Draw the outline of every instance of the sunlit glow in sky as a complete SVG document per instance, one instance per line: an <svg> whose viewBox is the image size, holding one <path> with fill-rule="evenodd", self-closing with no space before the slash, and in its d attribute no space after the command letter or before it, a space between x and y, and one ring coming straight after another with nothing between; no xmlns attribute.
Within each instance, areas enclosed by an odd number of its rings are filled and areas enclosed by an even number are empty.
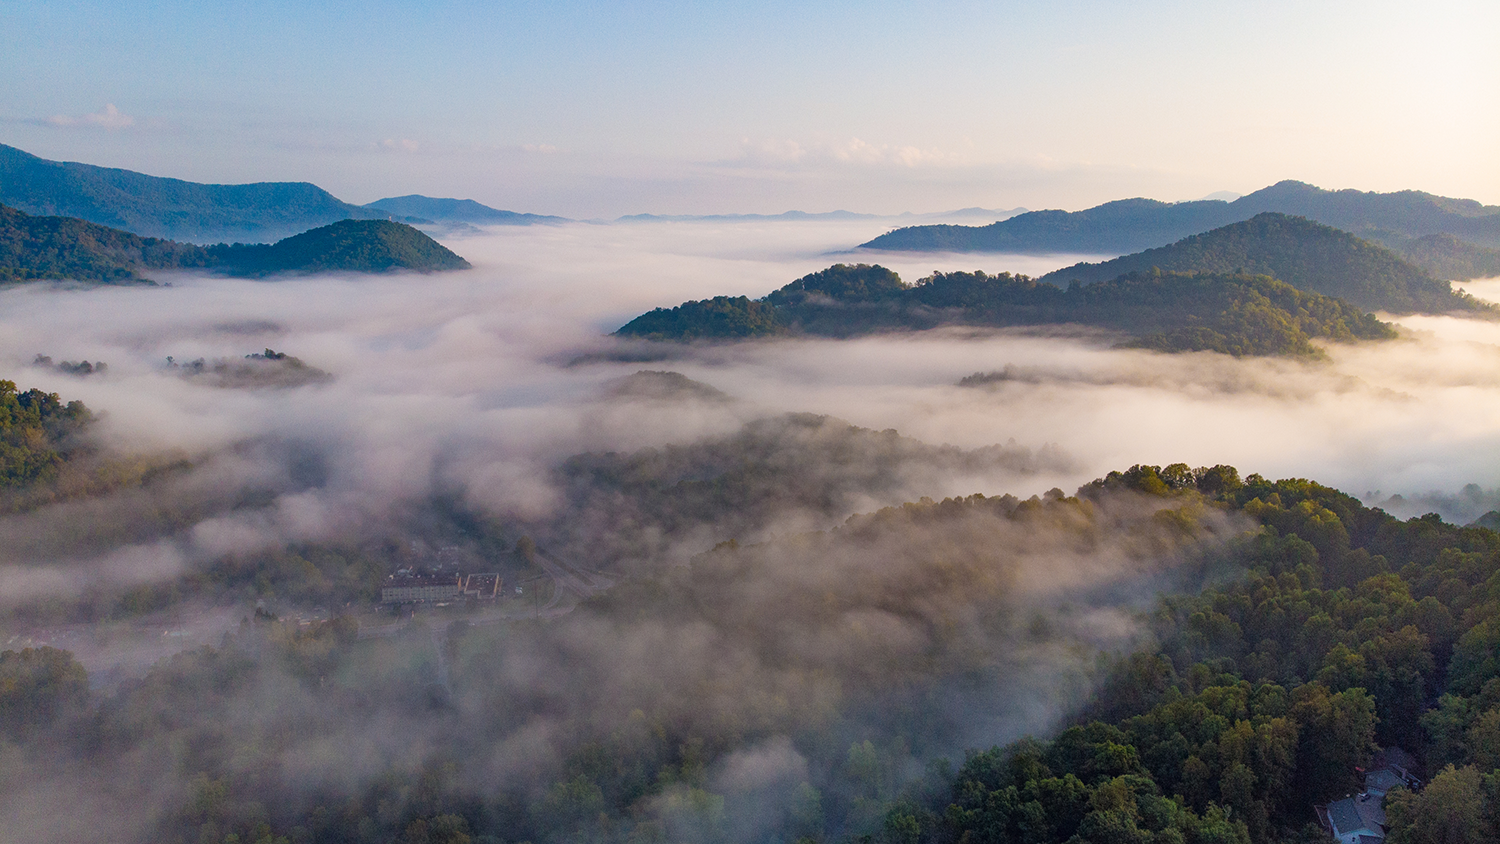
<svg viewBox="0 0 1500 844"><path fill-rule="evenodd" d="M311 180L352 203L408 193L473 198L497 207L586 218L623 214L811 211L928 212L970 206L1074 209L1129 195L1181 201L1224 190L1243 194L1288 177L1330 188L1417 189L1500 204L1500 52L1493 49L1500 7L1489 0L1399 2L1141 2L742 3L433 2L224 3L0 0L0 141L42 155L207 182Z"/></svg>

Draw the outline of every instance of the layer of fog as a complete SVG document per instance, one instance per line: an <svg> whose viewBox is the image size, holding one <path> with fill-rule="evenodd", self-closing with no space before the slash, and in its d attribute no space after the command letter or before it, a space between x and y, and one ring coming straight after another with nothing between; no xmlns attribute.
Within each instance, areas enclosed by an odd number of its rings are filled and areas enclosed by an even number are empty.
<svg viewBox="0 0 1500 844"><path fill-rule="evenodd" d="M315 455L319 480L278 484L275 505L247 517L209 513L170 548L146 536L136 547L80 549L58 561L14 543L4 555L56 580L81 560L106 578L169 575L188 560L294 542L352 536L442 488L502 520L543 521L561 505L548 473L562 458L584 451L625 451L730 434L752 420L789 412L828 414L875 431L891 428L928 443L974 448L1009 442L1066 456L1034 471L923 480L862 503L872 507L917 497L1066 489L1134 463L1231 464L1272 477L1305 476L1382 501L1393 493L1455 493L1467 483L1493 489L1500 480L1500 324L1445 318L1406 318L1398 342L1331 347L1325 363L1115 350L1112 337L1086 333L943 331L842 341L801 340L625 351L604 334L646 309L718 294L759 296L837 259L829 254L866 236L867 223L774 223L510 227L448 242L477 268L448 275L302 278L260 282L176 275L170 287L65 289L35 284L0 293L0 361L16 381L82 399L104 417L95 435L114 452L173 453L202 461L198 481L183 481L182 497L296 472L287 455ZM286 389L223 389L178 375L165 360L236 359L267 347L288 352L334 375L333 382ZM911 281L935 269L1043 272L1079 256L938 256L899 254L879 258ZM619 378L641 369L677 371L728 394L734 401L628 400L609 394ZM81 378L30 364L39 352L58 360L105 361L109 371ZM956 386L966 375L1004 373L983 387ZM1476 295L1493 295L1500 282L1470 284ZM27 596L25 585L6 583L11 598ZM251 439L282 444L247 448Z"/></svg>
<svg viewBox="0 0 1500 844"><path fill-rule="evenodd" d="M834 261L876 258L829 254L872 235L857 223L578 225L497 230L447 242L477 268L451 275L303 278L258 282L171 275L172 287L67 289L38 284L0 291L0 363L7 378L83 400L102 416L93 436L108 454L188 461L191 466L152 486L0 517L0 589L9 607L95 583L117 588L174 577L220 555L397 530L434 495L452 495L506 525L542 526L572 505L554 470L573 454L733 441L788 413L826 414L870 430L853 438L900 468L821 509L770 511L747 539L773 541L750 557L760 565L715 597L731 610L673 620L668 612L620 620L597 608L519 633L477 632L459 651L451 731L427 720L415 733L399 706L375 706L356 719L270 666L231 698L225 722L275 734L288 722L315 726L279 752L290 783L354 791L392 765L412 773L435 751L458 755L463 789L520 781L542 789L586 724L607 732L638 708L661 720L757 718L767 688L822 707L821 689L770 669L788 661L756 655L792 621L807 622L794 665L813 674L908 665L933 620L1005 619L1004 606L1047 607L1040 573L1077 572L1062 597L1089 612L963 633L948 645L985 670L979 681L942 680L941 692L903 708L872 696L871 712L844 711L826 740L806 735L802 708L764 722L713 762L713 785L745 807L735 822L758 832L784 789L807 779L836 792L840 773L825 766L863 736L891 736L887 719L943 726L920 752L945 753L1048 729L1082 693L1095 648L1129 647L1137 632L1124 610L1147 605L1162 580L1106 536L1097 555L1071 555L1041 529L1011 535L982 516L962 529L894 534L871 546L826 552L794 534L839 524L848 514L924 497L1066 489L1134 463L1230 464L1273 477L1306 476L1382 502L1399 491L1458 519L1500 481L1500 324L1443 318L1403 318L1403 338L1385 344L1328 347L1329 361L1314 363L1123 351L1101 333L944 331L843 341L795 340L706 347L622 344L604 335L645 309L718 294L759 296ZM232 388L167 367L166 360L238 360L271 347L332 375L332 380L289 387ZM1081 257L891 256L878 258L912 281L936 268L1041 273ZM346 682L423 690L433 641L420 632L391 644L413 676L397 678L372 650ZM131 814L138 824L186 799L187 783L150 779L157 794L120 792L120 805L157 806ZM95 793L62 759L18 801ZM727 522L688 531L652 552L681 560L729 537ZM929 577L915 549L969 560L970 580ZM839 595L838 611L782 614L784 596ZM107 361L108 371L81 377L31 363L39 352L59 361ZM174 765L169 736L145 741L134 764ZM666 378L624 381L639 370L679 372L705 388ZM210 641L201 631L165 625L158 637ZM1117 590L1088 604L1077 588L1093 581ZM886 429L948 450L889 445ZM272 491L260 507L237 506L244 488ZM806 463L818 459L817 439L789 453ZM1213 543L1243 527L1225 523L1204 531ZM1479 296L1500 295L1500 281L1468 285ZM975 373L999 373L976 387L958 384ZM139 664L160 651L134 651L119 660Z"/></svg>

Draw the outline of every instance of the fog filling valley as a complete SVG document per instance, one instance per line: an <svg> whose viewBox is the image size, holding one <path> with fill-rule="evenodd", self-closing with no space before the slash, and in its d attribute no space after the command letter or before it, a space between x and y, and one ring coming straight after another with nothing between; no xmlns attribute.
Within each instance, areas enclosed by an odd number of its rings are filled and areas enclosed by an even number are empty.
<svg viewBox="0 0 1500 844"><path fill-rule="evenodd" d="M77 840L107 817L122 840L141 839L196 792L189 759L214 757L205 726L257 737L259 754L215 762L266 788L290 814L385 787L392 770L464 794L543 800L593 752L690 742L701 776L668 786L639 809L684 841L694 838L696 788L718 794L735 841L796 827L799 795L816 788L824 808L859 805L851 743L878 758L884 790L921 777L926 761L1049 731L1084 699L1098 652L1122 652L1146 635L1137 617L1164 591L1194 588L1216 576L1217 551L1251 529L1232 515L1187 505L1170 524L1129 494L1081 503L1058 495L1132 464L1231 465L1272 478L1307 476L1407 518L1430 511L1466 523L1500 504L1500 323L1440 317L1399 317L1400 340L1328 347L1325 362L1115 349L1118 337L1096 332L943 330L842 340L794 339L721 345L650 344L607 336L642 311L718 295L760 296L835 262L883 263L910 282L939 269L1040 274L1091 256L895 255L837 252L879 233L858 222L658 223L498 227L443 240L476 268L442 275L327 276L258 281L157 273L161 287L22 286L0 291L0 356L8 379L82 401L100 417L89 431L95 465L141 481L0 516L0 591L10 644L49 642L76 652L103 694L141 682L157 659L220 661L236 680L199 701L170 697L124 718L147 735L100 770L59 753L47 759L0 758L1 824L15 840ZM274 557L290 547L356 549L391 568L448 554L518 572L536 565L521 611L451 627L422 621L364 632L360 650L331 675L270 659L269 635L241 622L256 609L246 592L193 592L202 575ZM147 615L150 625L57 620L58 608L176 583L183 598ZM321 619L345 611L286 596L266 602L265 613ZM107 362L84 376L36 360ZM1500 301L1500 279L1463 285L1476 296ZM270 349L303 365L245 360Z"/></svg>

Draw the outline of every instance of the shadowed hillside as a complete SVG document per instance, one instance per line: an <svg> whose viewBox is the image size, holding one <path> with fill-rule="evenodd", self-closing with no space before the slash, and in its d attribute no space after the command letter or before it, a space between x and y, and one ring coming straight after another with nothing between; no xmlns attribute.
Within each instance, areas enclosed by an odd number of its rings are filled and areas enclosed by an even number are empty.
<svg viewBox="0 0 1500 844"><path fill-rule="evenodd" d="M39 280L72 280L99 283L150 283L140 273L154 269L203 269L226 275L258 277L282 273L415 271L426 272L468 268L466 261L421 232L404 224L383 220L345 220L268 245L223 244L207 247L143 237L68 217L36 217L0 205L0 284Z"/></svg>
<svg viewBox="0 0 1500 844"><path fill-rule="evenodd" d="M1448 282L1437 280L1391 251L1339 230L1303 218L1265 212L1251 219L1193 236L1167 246L1095 264L1082 263L1041 276L1040 282L1062 285L1076 281L1086 284L1101 282L1128 273L1156 269L1178 272L1245 272L1271 274L1300 289L1342 298L1361 308L1402 313L1441 313L1453 311L1493 312L1493 308L1452 291Z"/></svg>
<svg viewBox="0 0 1500 844"><path fill-rule="evenodd" d="M1077 212L1050 210L1029 212L983 227L945 225L904 227L862 244L862 248L905 251L979 251L1025 253L1128 253L1163 245L1269 211L1302 216L1392 245L1433 234L1450 234L1475 245L1500 246L1500 209L1470 200L1442 197L1413 190L1385 194L1350 190L1330 191L1289 179L1230 202L1207 200L1173 203L1138 198L1114 201Z"/></svg>
<svg viewBox="0 0 1500 844"><path fill-rule="evenodd" d="M268 242L339 220L380 218L388 215L345 203L313 184L302 182L270 182L236 185L205 184L74 162L49 161L0 143L0 202L34 215L68 216L146 236L206 243L221 241Z"/></svg>

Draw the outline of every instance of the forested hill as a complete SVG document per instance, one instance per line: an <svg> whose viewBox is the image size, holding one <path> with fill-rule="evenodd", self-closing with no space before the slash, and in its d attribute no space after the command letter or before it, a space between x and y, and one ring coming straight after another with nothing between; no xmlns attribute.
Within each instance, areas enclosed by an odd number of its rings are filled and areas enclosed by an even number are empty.
<svg viewBox="0 0 1500 844"><path fill-rule="evenodd" d="M243 276L262 276L283 273L346 272L377 273L400 271L429 272L470 268L469 263L422 232L408 225L386 220L343 220L267 245L220 245L206 248L212 269L225 274Z"/></svg>
<svg viewBox="0 0 1500 844"><path fill-rule="evenodd" d="M0 284L46 279L63 279L105 283L139 283L143 280L139 270L204 266L208 258L201 247L153 238L147 238L70 217L34 216L0 204Z"/></svg>
<svg viewBox="0 0 1500 844"><path fill-rule="evenodd" d="M69 217L37 217L0 205L0 284L49 279L72 280L110 284L147 282L142 273L155 269L203 269L226 275L263 276L278 273L340 271L352 272L431 271L467 268L467 262L418 230L404 224L383 220L342 221L267 245L223 245L205 247L154 238L146 238Z"/></svg>
<svg viewBox="0 0 1500 844"><path fill-rule="evenodd" d="M1117 472L1078 491L1085 502L1114 490L1134 490L1165 501L1198 496L1253 518L1261 532L1237 550L1246 576L1190 598L1165 599L1153 619L1155 644L1119 662L1082 717L1050 742L1024 741L969 756L944 795L899 806L916 840L1112 844L1119 842L1207 841L1265 844L1332 840L1314 825L1313 805L1355 793L1380 748L1412 754L1423 790L1394 789L1385 800L1386 828L1392 842L1414 844L1500 841L1500 537L1490 530L1447 526L1434 515L1402 523L1334 489L1301 479L1240 478L1230 467L1193 470L1181 464Z"/></svg>
<svg viewBox="0 0 1500 844"><path fill-rule="evenodd" d="M414 628L402 637L363 637L353 615L310 624L259 614L221 642L164 660L138 681L96 686L68 652L45 648L0 653L0 733L20 772L163 770L183 786L139 803L149 841L626 842L824 842L840 844L1312 844L1332 839L1314 825L1314 806L1354 793L1374 760L1401 754L1424 787L1393 789L1383 802L1391 844L1481 844L1500 840L1500 534L1423 517L1402 522L1342 492L1305 479L1272 480L1228 467L1132 466L1066 494L928 499L853 517L837 528L754 543L724 542L688 561L630 578L553 620ZM264 571L332 584L368 576L363 557L302 548ZM1104 627L1142 632L1135 652L1100 654L1089 688L1058 680L1076 660L1092 662ZM249 596L285 600L281 582L236 563L181 577L198 589L233 572ZM1033 707L1047 707L1063 721L1049 735L986 746L1035 722ZM1127 608L1144 582L1182 584L1136 615ZM452 696L434 697L433 647L450 653ZM496 750L525 742L525 766L496 766ZM697 480L695 506L722 506L719 485ZM538 680L538 672L561 664L575 685ZM297 705L267 705L267 688L297 695ZM741 479L761 474L738 460Z"/></svg>
<svg viewBox="0 0 1500 844"><path fill-rule="evenodd" d="M1159 246L1269 211L1299 215L1393 245L1430 234L1451 234L1469 243L1500 248L1500 207L1413 191L1384 194L1351 190L1331 191L1296 181L1284 181L1230 202L1207 200L1173 203L1144 199L1119 200L1076 212L1055 210L1033 211L982 227L944 225L903 227L862 244L862 248L908 251L980 251L1026 253L1072 252L1079 253L1128 253Z"/></svg>
<svg viewBox="0 0 1500 844"><path fill-rule="evenodd" d="M345 203L313 184L302 182L270 182L234 185L205 184L74 162L50 161L0 143L0 202L31 214L73 217L145 236L203 243L222 241L269 242L339 220L385 218L388 214Z"/></svg>
<svg viewBox="0 0 1500 844"><path fill-rule="evenodd" d="M937 273L910 286L881 265L840 265L801 278L762 299L719 297L651 311L620 328L616 334L660 340L730 340L793 334L844 337L883 331L925 329L947 324L998 327L1073 324L1119 331L1135 336L1129 345L1166 351L1212 351L1238 355L1319 356L1311 338L1345 341L1394 337L1390 327L1339 299L1300 290L1265 275L1137 273L1098 284L1063 289L1022 276L976 272Z"/></svg>
<svg viewBox="0 0 1500 844"><path fill-rule="evenodd" d="M402 217L418 218L443 223L459 222L477 224L523 225L568 223L567 218L496 209L469 199L436 198L419 195L408 195L381 199L362 206L366 209Z"/></svg>
<svg viewBox="0 0 1500 844"><path fill-rule="evenodd" d="M1398 313L1495 312L1495 308L1452 291L1450 283L1439 281L1386 248L1367 242L1346 232L1300 217L1268 212L1247 220L1186 238L1174 244L1099 263L1082 263L1046 274L1038 281L1059 285L1102 282L1127 273L1157 269L1176 272L1245 272L1270 274L1298 288L1344 299L1360 308Z"/></svg>

